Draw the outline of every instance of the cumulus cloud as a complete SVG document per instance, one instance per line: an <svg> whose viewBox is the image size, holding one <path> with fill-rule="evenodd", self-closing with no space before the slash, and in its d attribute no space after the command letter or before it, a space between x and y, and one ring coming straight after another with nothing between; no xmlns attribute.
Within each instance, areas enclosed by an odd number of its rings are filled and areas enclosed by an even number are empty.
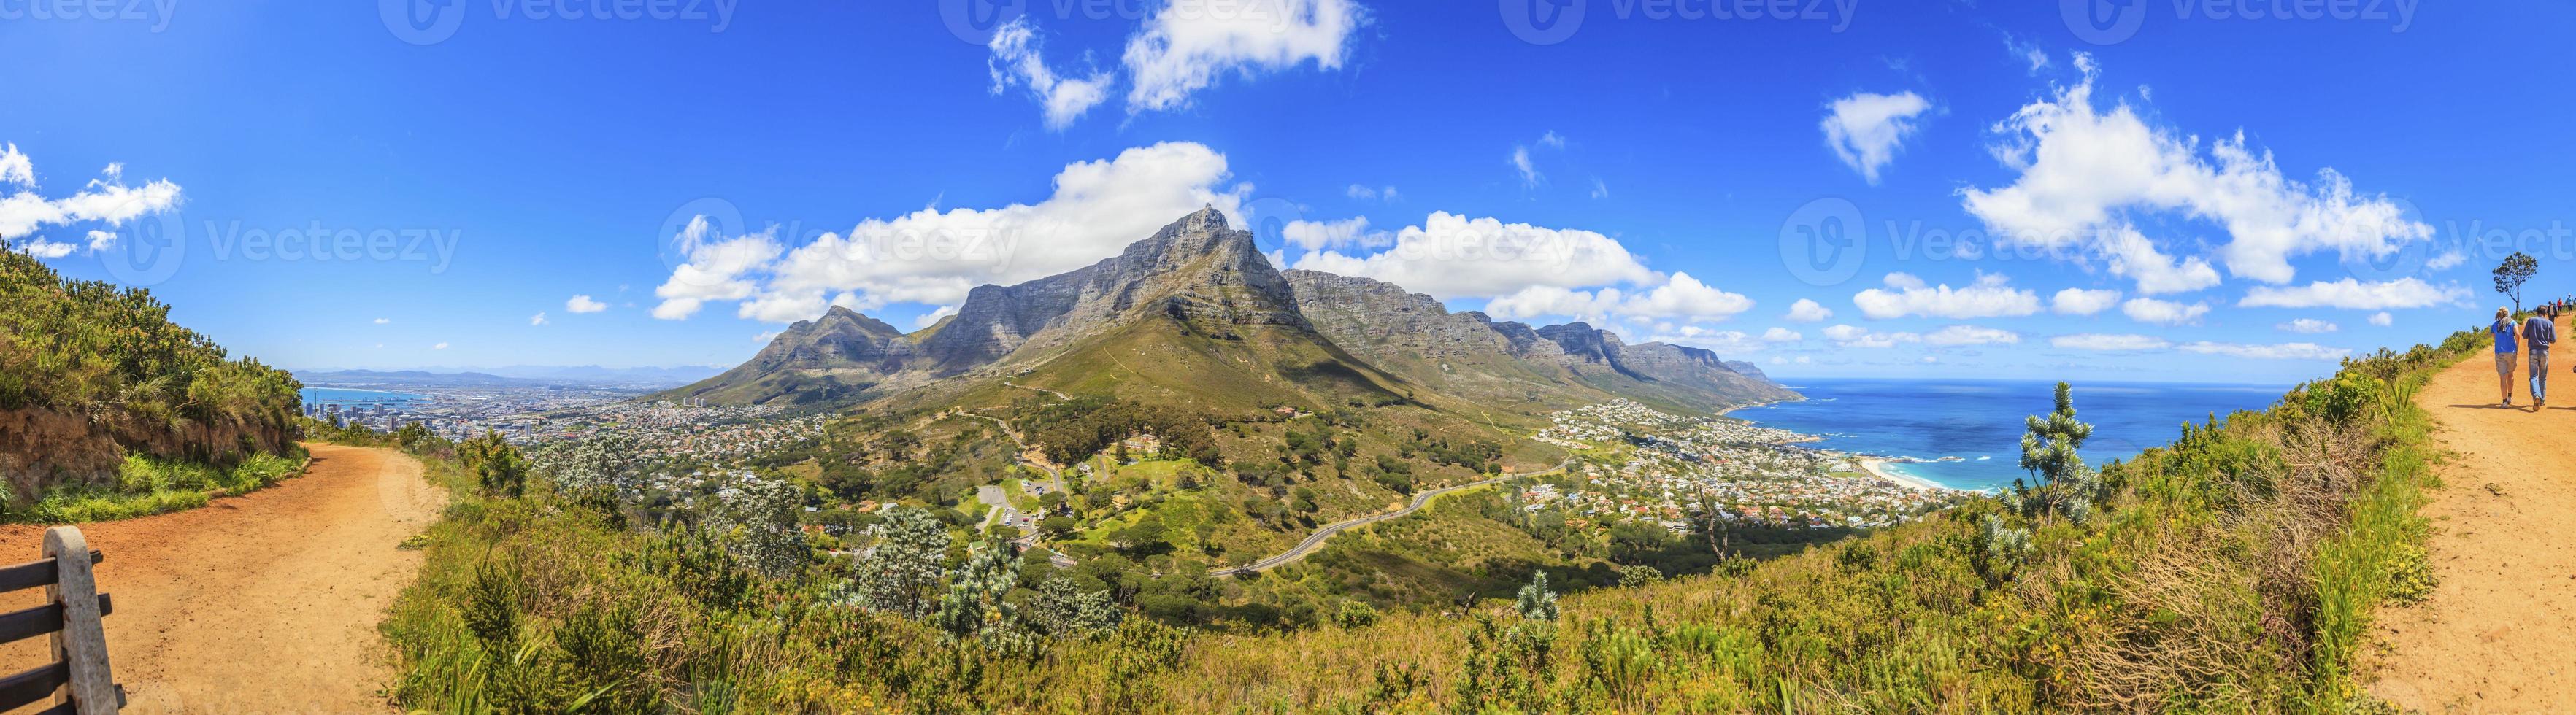
<svg viewBox="0 0 2576 715"><path fill-rule="evenodd" d="M2249 359L2334 361L2350 356L2351 351L2347 349L2325 347L2313 343L2249 344L2226 343L2202 341L2181 344L2176 347L2184 351Z"/></svg>
<svg viewBox="0 0 2576 715"><path fill-rule="evenodd" d="M1349 198L1366 201L1383 201L1391 203L1401 200L1401 195L1396 186L1372 187L1359 184L1353 184L1345 191Z"/></svg>
<svg viewBox="0 0 2576 715"><path fill-rule="evenodd" d="M2117 290L2091 290L2070 288L2059 291L2051 298L2051 311L2060 315L2087 316L2097 314L2117 304L2122 294Z"/></svg>
<svg viewBox="0 0 2576 715"><path fill-rule="evenodd" d="M2408 277L2384 282L2364 282L2350 277L2331 282L2318 281L2299 287L2256 286L2237 304L2241 307L2336 308L2360 310L2379 310L2420 308L2467 300L2470 292L2455 285L2437 286L2417 278Z"/></svg>
<svg viewBox="0 0 2576 715"><path fill-rule="evenodd" d="M1388 239L1383 233L1375 234L1368 231L1369 221L1364 216L1337 221L1293 221L1281 228L1281 236L1287 243L1310 251L1351 247L1381 247Z"/></svg>
<svg viewBox="0 0 2576 715"><path fill-rule="evenodd" d="M2164 339L2152 336L2132 334L2098 334L2086 333L2056 336L2050 339L2050 344L2057 348L2096 351L2129 352L2159 350L2171 347L2171 343Z"/></svg>
<svg viewBox="0 0 2576 715"><path fill-rule="evenodd" d="M2003 138L1991 151L2020 175L2009 187L1964 189L1964 207L2007 241L2053 249L2071 246L2102 249L2117 273L2138 280L2141 293L2178 292L2216 284L2214 272L2198 257L2173 260L2135 229L2132 214L2164 213L2223 226L2230 238L2216 253L2231 274L2269 283L2288 283L2295 275L2288 259L2327 250L2349 256L2386 256L2412 241L2429 239L2432 227L2404 218L2397 204L2383 196L2358 193L2346 177L2331 169L2320 170L2314 184L2286 178L2270 154L2249 147L2242 132L2204 145L2200 137L2150 125L2125 101L2102 112L2093 97L2097 74L2090 58L2079 53L2076 60L2084 80L2024 107L1992 128Z"/></svg>
<svg viewBox="0 0 2576 715"><path fill-rule="evenodd" d="M430 347L434 350L444 350L449 347L449 343L445 342L439 342Z"/></svg>
<svg viewBox="0 0 2576 715"><path fill-rule="evenodd" d="M108 231L98 230L89 230L87 234L87 252L95 253L113 248L118 239L117 234Z"/></svg>
<svg viewBox="0 0 2576 715"><path fill-rule="evenodd" d="M566 310L575 314L604 312L609 306L603 302L597 301L588 295L574 295L566 303Z"/></svg>
<svg viewBox="0 0 2576 715"><path fill-rule="evenodd" d="M388 324L391 322L389 318L380 317L373 320L373 324L382 325Z"/></svg>
<svg viewBox="0 0 2576 715"><path fill-rule="evenodd" d="M1924 341L1931 345L1944 346L2005 345L2018 344L2022 337L2014 331L1967 325L1951 325L1924 336Z"/></svg>
<svg viewBox="0 0 2576 715"><path fill-rule="evenodd" d="M1366 10L1354 0L1276 0L1268 2L1224 4L1164 3L1126 45L1122 60L1133 85L1126 100L1130 112L1173 109L1189 105L1191 95L1231 75L1246 77L1285 70L1310 62L1320 70L1335 70L1343 65L1352 36L1369 21Z"/></svg>
<svg viewBox="0 0 2576 715"><path fill-rule="evenodd" d="M1048 129L1061 130L1108 98L1108 88L1114 78L1109 72L1094 70L1080 77L1060 76L1043 60L1042 40L1037 34L1035 26L1025 15L997 28L988 45L992 55L988 62L993 94L1002 94L1015 86L1025 88L1041 105Z"/></svg>
<svg viewBox="0 0 2576 715"><path fill-rule="evenodd" d="M2427 261L2426 268L2431 271L2442 271L2454 268L2466 262L2468 257L2466 253L2455 248L2438 255Z"/></svg>
<svg viewBox="0 0 2576 715"><path fill-rule="evenodd" d="M2309 334L2317 334L2335 332L2340 329L2338 325L2332 322L2309 318L2301 318L2276 325L2276 329L2286 332Z"/></svg>
<svg viewBox="0 0 2576 715"><path fill-rule="evenodd" d="M1856 93L1828 104L1828 114L1821 124L1827 144L1846 165L1858 172L1872 185L1878 183L1880 170L1893 160L1903 141L1917 130L1917 118L1931 108L1928 101L1910 91L1894 95Z"/></svg>
<svg viewBox="0 0 2576 715"><path fill-rule="evenodd" d="M2387 327L2393 325L2393 316L2389 313L2384 311L2373 314L2368 318L2368 322L2374 326Z"/></svg>
<svg viewBox="0 0 2576 715"><path fill-rule="evenodd" d="M1803 335L1799 332L1779 327L1774 327L1767 330L1762 336L1764 341L1778 343L1797 342L1803 340Z"/></svg>
<svg viewBox="0 0 2576 715"><path fill-rule="evenodd" d="M1732 355L1760 351L1766 346L1749 334L1739 331L1712 330L1696 326L1682 326L1676 330L1651 336L1648 341L1702 348L1726 355Z"/></svg>
<svg viewBox="0 0 2576 715"><path fill-rule="evenodd" d="M1839 347L1873 349L1884 349L1906 344L1920 343L1924 340L1921 335L1909 332L1878 332L1846 324L1839 324L1823 329L1824 336Z"/></svg>
<svg viewBox="0 0 2576 715"><path fill-rule="evenodd" d="M1588 230L1549 228L1435 211L1421 224L1397 230L1388 249L1375 254L1353 255L1335 251L1311 252L1296 260L1294 267L1387 281L1446 300L1510 295L1535 286L1574 289L1616 285L1663 286L1664 279L1613 238Z"/></svg>
<svg viewBox="0 0 2576 715"><path fill-rule="evenodd" d="M530 319L530 326L542 326L548 323L546 312L539 312Z"/></svg>
<svg viewBox="0 0 2576 715"><path fill-rule="evenodd" d="M101 222L112 228L141 217L171 210L181 202L181 187L165 179L130 187L124 183L121 165L111 164L99 177L86 183L82 189L58 199L46 199L37 193L38 183L32 160L13 144L0 145L0 187L15 187L14 191L0 194L0 240L18 240L49 226L64 226L87 222ZM39 239L21 247L31 254L49 258L68 255L73 245Z"/></svg>
<svg viewBox="0 0 2576 715"><path fill-rule="evenodd" d="M1833 316L1833 312L1814 300L1801 298L1795 302L1785 316L1789 320L1797 322L1819 322L1829 319Z"/></svg>
<svg viewBox="0 0 2576 715"><path fill-rule="evenodd" d="M958 305L942 305L930 312L917 317L915 323L917 329L930 327L942 319L957 313Z"/></svg>
<svg viewBox="0 0 2576 715"><path fill-rule="evenodd" d="M1923 281L1910 274L1899 272L1886 275L1884 289L1868 289L1854 295L1854 302L1868 319L1884 319L1908 316L1956 319L2027 316L2040 311L2040 300L2034 292L2010 288L2004 275L1979 273L1974 283L1962 288L1953 288L1946 284L1927 287Z"/></svg>
<svg viewBox="0 0 2576 715"><path fill-rule="evenodd" d="M786 247L768 232L739 237L718 236L702 217L674 239L688 259L656 293L664 300L652 313L661 319L686 319L710 301L744 301L739 315L780 324L815 318L835 304L863 311L895 302L956 305L976 284L1012 284L1066 272L1118 254L1126 245L1144 239L1172 221L1209 205L1237 216L1248 185L1232 184L1225 156L1195 143L1166 143L1126 150L1113 159L1072 163L1055 177L1053 194L1041 202L982 209L932 207L890 218L870 218L844 233L824 233L802 246Z"/></svg>
<svg viewBox="0 0 2576 715"><path fill-rule="evenodd" d="M2157 325L2172 326L2195 324L2211 310L2206 303L2189 304L2146 298L2135 298L2122 304L2122 312L2133 320Z"/></svg>
<svg viewBox="0 0 2576 715"><path fill-rule="evenodd" d="M1704 320L1723 320L1751 309L1753 301L1743 295L1721 290L1697 280L1686 273L1675 272L1665 284L1629 297L1618 306L1617 312L1623 316Z"/></svg>
<svg viewBox="0 0 2576 715"><path fill-rule="evenodd" d="M1524 147L1514 147L1508 161L1520 174L1525 187L1536 188L1541 182L1543 177L1536 169L1528 148Z"/></svg>

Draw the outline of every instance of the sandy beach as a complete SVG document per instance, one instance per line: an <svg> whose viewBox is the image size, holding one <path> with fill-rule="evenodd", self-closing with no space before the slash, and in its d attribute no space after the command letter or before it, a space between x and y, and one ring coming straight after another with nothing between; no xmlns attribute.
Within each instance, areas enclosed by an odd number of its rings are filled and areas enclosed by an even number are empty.
<svg viewBox="0 0 2576 715"><path fill-rule="evenodd" d="M1859 458L1859 463L1864 470L1876 477L1904 487L1928 491L1942 489L1939 485L1920 478L1904 474L1888 467L1890 460L1871 458Z"/></svg>

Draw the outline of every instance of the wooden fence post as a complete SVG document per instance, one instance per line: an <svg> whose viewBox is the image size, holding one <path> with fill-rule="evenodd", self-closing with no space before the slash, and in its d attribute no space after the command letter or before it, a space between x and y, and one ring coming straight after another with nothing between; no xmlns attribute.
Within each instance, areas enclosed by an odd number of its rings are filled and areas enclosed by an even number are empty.
<svg viewBox="0 0 2576 715"><path fill-rule="evenodd" d="M44 556L56 559L59 578L46 588L47 601L61 605L65 624L51 636L56 657L70 666L70 682L56 697L56 704L72 703L80 715L106 715L118 712L122 700L112 676L92 569L91 553L81 532L76 527L58 526L46 530L43 546Z"/></svg>

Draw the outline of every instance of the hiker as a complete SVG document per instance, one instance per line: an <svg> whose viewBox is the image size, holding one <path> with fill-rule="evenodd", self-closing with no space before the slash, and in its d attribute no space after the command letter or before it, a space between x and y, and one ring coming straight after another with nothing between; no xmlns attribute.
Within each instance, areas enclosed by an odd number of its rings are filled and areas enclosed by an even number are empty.
<svg viewBox="0 0 2576 715"><path fill-rule="evenodd" d="M2546 309L2526 319L2522 327L2523 348L2527 356L2530 388L2534 409L2544 408L2548 365L2548 353L2555 340L2554 325L2555 309Z"/></svg>
<svg viewBox="0 0 2576 715"><path fill-rule="evenodd" d="M2510 308L2499 308L2492 323L2487 329L2495 341L2494 355L2499 377L2499 384L2502 406L2510 408L2513 404L2511 399L2516 358L2516 326L2509 321Z"/></svg>

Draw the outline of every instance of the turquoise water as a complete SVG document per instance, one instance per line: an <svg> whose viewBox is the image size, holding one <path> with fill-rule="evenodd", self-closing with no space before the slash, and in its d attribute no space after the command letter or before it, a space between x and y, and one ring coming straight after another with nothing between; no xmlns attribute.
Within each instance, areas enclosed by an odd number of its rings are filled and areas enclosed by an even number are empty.
<svg viewBox="0 0 2576 715"><path fill-rule="evenodd" d="M1890 468L1952 488L1978 490L2000 488L2028 475L2017 464L2025 417L2051 411L2054 382L2022 381L1818 379L1786 382L1809 400L1734 411L1730 416L1826 438L1813 446L1856 454L1927 459L1958 456L1961 460L1895 464ZM2080 451L2089 465L2130 458L2144 449L2172 442L2184 422L2202 423L2211 414L2265 408L2289 390L2288 386L2080 383L2072 385L2078 419L2096 426L2094 434Z"/></svg>
<svg viewBox="0 0 2576 715"><path fill-rule="evenodd" d="M398 392L322 387L308 387L301 390L302 402L309 406L336 404L344 406L360 405L379 406L411 406L428 399L425 395Z"/></svg>

